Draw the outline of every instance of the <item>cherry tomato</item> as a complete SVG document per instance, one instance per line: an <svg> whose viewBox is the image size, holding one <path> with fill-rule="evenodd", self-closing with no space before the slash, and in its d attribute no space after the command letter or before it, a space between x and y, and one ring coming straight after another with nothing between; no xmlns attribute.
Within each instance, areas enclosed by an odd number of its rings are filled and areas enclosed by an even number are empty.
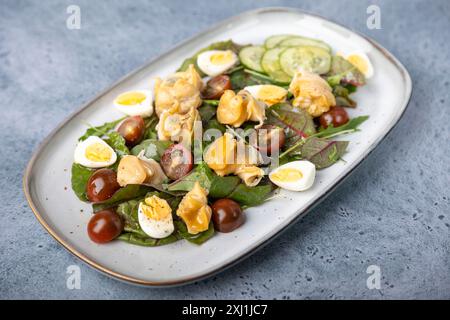
<svg viewBox="0 0 450 320"><path fill-rule="evenodd" d="M227 90L231 89L231 84L230 77L226 75L219 75L215 77L214 77L208 81L205 88L202 93L202 97L205 99L218 99L221 97L225 90Z"/></svg>
<svg viewBox="0 0 450 320"><path fill-rule="evenodd" d="M181 178L191 171L193 167L193 158L192 153L181 144L173 144L166 149L161 158L160 162L163 169L165 173L169 178L173 180L177 180Z"/></svg>
<svg viewBox="0 0 450 320"><path fill-rule="evenodd" d="M212 209L212 220L214 224L215 229L221 232L227 233L232 231L236 229L242 225L245 221L245 217L241 208L239 204L233 200L224 198L225 199L220 199L214 202L211 207Z"/></svg>
<svg viewBox="0 0 450 320"><path fill-rule="evenodd" d="M124 225L122 220L120 216L112 209L107 209L98 212L93 215L88 224L87 228L88 234L90 238L93 242L100 243L106 243L116 238L123 230Z"/></svg>
<svg viewBox="0 0 450 320"><path fill-rule="evenodd" d="M349 117L345 108L337 106L335 106L327 112L322 114L319 119L320 124L323 128L327 128L331 123L335 127L337 127L347 123L349 121Z"/></svg>
<svg viewBox="0 0 450 320"><path fill-rule="evenodd" d="M110 198L120 187L117 181L117 177L116 172L110 169L103 168L95 171L91 176L88 181L87 186L87 198L92 202L99 202L104 201Z"/></svg>
<svg viewBox="0 0 450 320"><path fill-rule="evenodd" d="M267 124L260 127L257 131L257 144L258 142L257 149L260 151L269 155L273 152L279 150L284 146L286 137L283 129L273 125Z"/></svg>
<svg viewBox="0 0 450 320"><path fill-rule="evenodd" d="M124 139L125 139L127 146L131 147L139 143L142 139L144 135L145 131L145 124L143 118L140 116L133 116L127 118L122 122L117 130Z"/></svg>

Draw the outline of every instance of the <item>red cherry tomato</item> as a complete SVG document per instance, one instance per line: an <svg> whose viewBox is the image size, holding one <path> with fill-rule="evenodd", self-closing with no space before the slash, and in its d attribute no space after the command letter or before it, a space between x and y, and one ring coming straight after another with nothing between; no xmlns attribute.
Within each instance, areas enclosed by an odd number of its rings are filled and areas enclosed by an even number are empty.
<svg viewBox="0 0 450 320"><path fill-rule="evenodd" d="M323 128L327 128L331 123L335 127L337 127L347 123L349 121L349 117L347 111L342 107L336 106L332 108L327 112L322 114L319 119L320 124Z"/></svg>
<svg viewBox="0 0 450 320"><path fill-rule="evenodd" d="M230 90L231 88L231 84L230 77L226 75L219 75L215 77L214 77L208 81L205 88L202 93L202 97L205 99L218 99L221 97L225 90Z"/></svg>
<svg viewBox="0 0 450 320"><path fill-rule="evenodd" d="M233 200L224 198L225 199L220 199L214 202L211 207L212 209L212 218L214 225L215 229L221 232L227 233L232 231L236 229L242 225L245 221L245 217L241 208L239 204Z"/></svg>
<svg viewBox="0 0 450 320"><path fill-rule="evenodd" d="M120 216L112 209L108 209L97 212L93 215L89 222L87 227L88 235L93 242L100 243L106 243L116 238L123 230L124 225L122 220Z"/></svg>
<svg viewBox="0 0 450 320"><path fill-rule="evenodd" d="M284 146L286 137L283 129L279 127L273 125L267 124L260 127L257 131L257 149L261 152L270 155L271 153L281 149Z"/></svg>
<svg viewBox="0 0 450 320"><path fill-rule="evenodd" d="M173 180L177 180L181 178L187 174L192 170L193 166L193 157L192 153L181 144L173 144L166 149L161 158L160 162L163 169L165 173L169 178Z"/></svg>
<svg viewBox="0 0 450 320"><path fill-rule="evenodd" d="M124 139L125 139L127 146L131 147L139 143L142 139L144 135L145 131L145 124L143 118L140 116L133 116L127 118L122 122L117 130Z"/></svg>
<svg viewBox="0 0 450 320"><path fill-rule="evenodd" d="M103 168L95 171L91 176L88 181L87 186L87 198L92 202L99 202L104 201L110 198L120 187L117 181L117 177L116 172L110 169Z"/></svg>

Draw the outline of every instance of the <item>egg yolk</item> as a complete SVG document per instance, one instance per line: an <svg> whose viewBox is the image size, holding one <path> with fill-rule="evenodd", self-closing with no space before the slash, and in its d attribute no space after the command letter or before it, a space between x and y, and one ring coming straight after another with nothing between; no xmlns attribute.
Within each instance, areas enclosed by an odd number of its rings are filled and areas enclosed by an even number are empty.
<svg viewBox="0 0 450 320"><path fill-rule="evenodd" d="M116 102L121 105L129 105L127 106L136 105L141 103L146 99L146 95L140 92L128 92L122 94L117 97Z"/></svg>
<svg viewBox="0 0 450 320"><path fill-rule="evenodd" d="M155 220L161 220L166 218L170 215L172 210L167 201L156 196L152 196L145 199L144 204L141 205L141 209L145 216L150 219Z"/></svg>
<svg viewBox="0 0 450 320"><path fill-rule="evenodd" d="M257 98L267 103L269 106L277 103L282 101L286 98L287 92L287 91L281 88L279 88L275 86L263 86L259 91L257 94Z"/></svg>
<svg viewBox="0 0 450 320"><path fill-rule="evenodd" d="M351 55L347 57L347 60L352 64L360 71L364 74L368 71L368 67L367 63L364 58L358 55Z"/></svg>
<svg viewBox="0 0 450 320"><path fill-rule="evenodd" d="M302 172L300 170L292 168L285 168L279 170L271 175L272 180L274 180L280 182L294 182L300 180L303 176Z"/></svg>
<svg viewBox="0 0 450 320"><path fill-rule="evenodd" d="M85 155L88 160L96 162L102 162L110 160L112 156L112 153L110 149L105 145L101 143L93 143L86 147L85 151Z"/></svg>
<svg viewBox="0 0 450 320"><path fill-rule="evenodd" d="M215 64L216 65L222 65L231 62L233 58L233 55L231 51L225 51L221 52L218 52L211 55L210 59L211 63Z"/></svg>

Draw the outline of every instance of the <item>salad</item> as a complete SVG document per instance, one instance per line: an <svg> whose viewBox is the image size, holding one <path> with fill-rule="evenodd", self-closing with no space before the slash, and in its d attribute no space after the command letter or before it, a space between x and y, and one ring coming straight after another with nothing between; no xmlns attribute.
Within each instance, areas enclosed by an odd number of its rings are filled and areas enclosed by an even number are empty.
<svg viewBox="0 0 450 320"><path fill-rule="evenodd" d="M330 46L322 41L295 35L273 35L259 45L239 45L231 40L214 43L186 59L177 71L163 78L157 78L152 88L140 88L119 94L110 104L125 116L97 126L89 126L75 148L72 169L72 188L78 199L92 204L93 214L87 226L88 235L95 243L105 243L116 239L141 246L160 246L184 239L195 244L201 244L213 237L215 232L231 232L245 224L245 209L260 205L274 196L279 188L300 193L313 187L317 171L328 167L339 161L345 153L349 142L334 137L355 132L368 116L348 117L347 108L355 108L357 104L350 96L373 75L373 68L365 52L334 54Z"/></svg>

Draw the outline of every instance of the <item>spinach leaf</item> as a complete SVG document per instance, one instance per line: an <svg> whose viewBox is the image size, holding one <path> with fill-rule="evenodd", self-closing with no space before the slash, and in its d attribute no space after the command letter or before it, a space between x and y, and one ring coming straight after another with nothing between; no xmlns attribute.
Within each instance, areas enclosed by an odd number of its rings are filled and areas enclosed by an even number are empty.
<svg viewBox="0 0 450 320"><path fill-rule="evenodd" d="M357 91L357 86L355 86L349 83L343 83L339 85L341 86L347 90L349 94L351 94Z"/></svg>
<svg viewBox="0 0 450 320"><path fill-rule="evenodd" d="M81 201L88 201L86 193L87 185L88 181L94 170L80 165L80 164L73 163L71 171L71 185L74 192Z"/></svg>
<svg viewBox="0 0 450 320"><path fill-rule="evenodd" d="M217 138L221 136L226 132L227 128L226 126L218 122L217 118L213 117L215 118L210 119L206 124L203 124L203 138L200 142L203 150Z"/></svg>
<svg viewBox="0 0 450 320"><path fill-rule="evenodd" d="M157 132L156 127L158 123L159 120L155 112L151 117L147 118L144 120L145 124L145 128L144 139L157 139Z"/></svg>
<svg viewBox="0 0 450 320"><path fill-rule="evenodd" d="M202 187L208 190L210 189L211 183L214 177L214 174L205 162L201 162L203 163L198 164L196 168L187 175L167 186L167 191L184 191L188 192L193 188L196 181L198 181Z"/></svg>
<svg viewBox="0 0 450 320"><path fill-rule="evenodd" d="M171 141L165 141L153 139L148 139L143 141L139 144L132 148L131 153L132 154L137 156L143 149L144 151L144 156L149 159L154 159L154 160L159 162L164 152L172 143Z"/></svg>
<svg viewBox="0 0 450 320"><path fill-rule="evenodd" d="M273 189L271 184L263 184L253 187L248 187L236 176L231 176L221 177L217 175L203 162L196 167L190 174L184 177L168 186L168 191L183 191L187 192L193 189L195 181L199 181L200 185L209 191L209 197L214 198L229 198L238 202L243 206L256 206L265 201Z"/></svg>
<svg viewBox="0 0 450 320"><path fill-rule="evenodd" d="M214 228L212 221L211 220L207 230L194 235L195 234L192 234L188 233L187 227L184 222L178 219L177 218L174 222L177 232L178 236L192 243L199 245L203 243L212 237L215 233Z"/></svg>
<svg viewBox="0 0 450 320"><path fill-rule="evenodd" d="M119 159L126 155L128 155L131 153L126 145L125 139L117 132L113 131L107 134L107 139L104 140L114 149L117 154L119 158Z"/></svg>
<svg viewBox="0 0 450 320"><path fill-rule="evenodd" d="M176 234L173 234L165 238L159 239L149 238L151 237L145 236L141 236L134 233L129 232L125 232L120 235L117 239L136 245L151 247L166 245L177 241L180 239Z"/></svg>
<svg viewBox="0 0 450 320"><path fill-rule="evenodd" d="M119 204L116 211L122 218L124 222L124 232L118 238L118 239L132 244L144 246L159 246L175 242L180 239L177 235L176 231L171 235L162 239L155 239L150 237L141 229L138 218L138 211L139 203L145 198L143 197L137 199L133 199ZM146 197L153 195L156 195L167 200L172 208L174 197L169 197L168 195L157 192L151 192L146 194Z"/></svg>
<svg viewBox="0 0 450 320"><path fill-rule="evenodd" d="M199 54L205 51L212 50L231 50L237 54L242 46L238 45L231 40L226 40L228 41L224 41L213 43L195 53L192 57L185 59L180 67L177 71L186 71L191 63L192 64L193 64L197 70L197 71L202 77L206 75L199 69L199 68L197 64L197 58Z"/></svg>
<svg viewBox="0 0 450 320"><path fill-rule="evenodd" d="M219 104L220 100L212 100L204 99L203 102L203 104L211 105L212 106L216 106L216 108Z"/></svg>
<svg viewBox="0 0 450 320"><path fill-rule="evenodd" d="M223 133L222 134L226 132L226 126L218 122L219 121L215 118L210 119L205 127L205 131L209 129L216 129ZM205 134L205 139L209 139L209 136L206 131Z"/></svg>
<svg viewBox="0 0 450 320"><path fill-rule="evenodd" d="M333 93L335 97L336 101L336 105L339 106L346 107L355 108L357 105L356 101L352 100L349 95L350 95L350 92L348 88L344 86L340 85L337 85L333 87ZM357 88L353 86L352 86L350 87Z"/></svg>
<svg viewBox="0 0 450 320"><path fill-rule="evenodd" d="M117 206L121 203L129 200L139 198L144 196L148 192L152 190L152 188L147 186L141 185L128 185L116 191L112 197L105 201L93 204L93 211L96 212L105 209Z"/></svg>
<svg viewBox="0 0 450 320"><path fill-rule="evenodd" d="M154 195L158 196L158 197L166 200L174 213L177 209L180 202L181 202L182 196L180 195L176 195L167 193L167 191L154 191L146 194L146 198L151 196Z"/></svg>
<svg viewBox="0 0 450 320"><path fill-rule="evenodd" d="M103 125L95 127L91 127L87 129L84 135L79 138L79 141L83 141L87 139L90 136L96 136L100 137L104 135L109 131L115 128L117 124L119 124L125 117L122 118L111 122L104 123Z"/></svg>
<svg viewBox="0 0 450 320"><path fill-rule="evenodd" d="M124 222L124 231L134 233L141 236L147 236L140 227L138 219L138 211L139 203L143 200L143 196L142 198L138 199L129 200L118 205L116 212L121 216Z"/></svg>
<svg viewBox="0 0 450 320"><path fill-rule="evenodd" d="M181 196L167 197L162 196L160 197L165 198L171 208L173 212L176 212L180 203L182 199L182 197Z"/></svg>
<svg viewBox="0 0 450 320"><path fill-rule="evenodd" d="M201 107L198 108L199 113L202 121L203 126L206 127L209 121L214 117L215 117L217 109L217 106L214 105L210 103L205 103L205 101L204 101Z"/></svg>
<svg viewBox="0 0 450 320"><path fill-rule="evenodd" d="M245 70L240 69L230 74L230 78L232 89L236 91L242 89L247 86L262 84L272 84L272 81L270 81L264 77L255 75L250 73Z"/></svg>
<svg viewBox="0 0 450 320"><path fill-rule="evenodd" d="M369 118L369 116L359 116L354 118L353 118L348 122L345 124L338 127L334 127L333 125L328 126L326 129L321 128L321 130L314 136L318 137L323 137L325 138L338 135L340 133L348 133L358 131L358 128L360 124L361 124Z"/></svg>
<svg viewBox="0 0 450 320"><path fill-rule="evenodd" d="M315 134L316 130L312 117L304 110L300 108L294 107L287 103L279 103L268 109L267 118L267 123L275 125L279 127L285 128L286 138L286 142L285 146L288 148L294 145L300 139Z"/></svg>
<svg viewBox="0 0 450 320"><path fill-rule="evenodd" d="M222 177L214 174L210 187L208 196L212 198L225 198L232 193L241 182L240 178L236 176L228 176Z"/></svg>
<svg viewBox="0 0 450 320"><path fill-rule="evenodd" d="M272 185L270 183L266 184L262 184L252 187L248 187L243 182L234 189L232 193L226 197L229 198L237 202L243 206L248 207L257 206L263 203L269 196L273 189Z"/></svg>
<svg viewBox="0 0 450 320"><path fill-rule="evenodd" d="M170 195L156 191L152 191L139 198L120 203L117 207L116 211L122 218L124 222L124 231L133 233L138 235L142 237L148 237L148 235L143 232L140 226L138 218L138 213L139 203L143 201L145 197L146 198L155 195L167 201L173 212L175 212L181 199L181 197L170 196Z"/></svg>
<svg viewBox="0 0 450 320"><path fill-rule="evenodd" d="M308 160L315 164L317 169L322 169L330 166L338 161L345 152L349 142L347 141L332 141L316 137L310 137L301 145L299 149L300 153L302 159Z"/></svg>
<svg viewBox="0 0 450 320"><path fill-rule="evenodd" d="M333 87L341 83L351 84L355 86L361 86L365 84L365 76L352 64L341 56L333 56L330 70L326 77L329 84Z"/></svg>

